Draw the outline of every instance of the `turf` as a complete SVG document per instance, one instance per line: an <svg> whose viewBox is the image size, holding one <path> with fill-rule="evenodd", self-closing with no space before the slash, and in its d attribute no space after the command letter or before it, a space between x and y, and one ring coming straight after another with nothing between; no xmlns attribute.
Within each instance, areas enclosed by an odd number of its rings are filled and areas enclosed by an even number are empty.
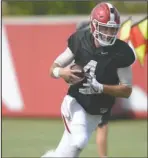
<svg viewBox="0 0 148 158"><path fill-rule="evenodd" d="M61 120L39 119L3 119L2 126L2 157L40 157L46 150L50 149L55 148L62 134L63 130L63 124ZM109 138L108 155L111 157L147 157L147 120L125 120L123 121L111 121L109 125ZM97 157L97 150L95 142L95 131L87 146L83 152L82 151L81 157Z"/></svg>

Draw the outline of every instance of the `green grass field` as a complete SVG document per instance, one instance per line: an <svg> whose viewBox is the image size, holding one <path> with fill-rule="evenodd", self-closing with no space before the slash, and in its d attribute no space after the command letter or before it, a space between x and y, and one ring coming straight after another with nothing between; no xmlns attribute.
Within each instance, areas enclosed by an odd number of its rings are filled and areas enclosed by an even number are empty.
<svg viewBox="0 0 148 158"><path fill-rule="evenodd" d="M3 119L2 126L2 157L40 157L46 150L50 149L55 148L61 137L63 130L63 124L61 120L36 119ZM108 152L110 157L147 157L147 120L138 120L134 121L130 120L125 120L123 121L111 121L109 125L110 126L109 131L109 147ZM81 157L97 157L97 151L95 141L95 131L83 153L82 151Z"/></svg>

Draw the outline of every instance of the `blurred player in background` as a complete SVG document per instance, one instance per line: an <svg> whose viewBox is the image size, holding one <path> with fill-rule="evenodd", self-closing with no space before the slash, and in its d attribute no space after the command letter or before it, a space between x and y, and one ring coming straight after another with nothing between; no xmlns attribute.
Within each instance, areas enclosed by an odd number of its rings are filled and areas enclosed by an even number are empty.
<svg viewBox="0 0 148 158"><path fill-rule="evenodd" d="M68 45L65 51L60 55L56 59L51 67L51 76L55 78L63 78L67 82L71 84L61 106L61 111L63 119L65 126L65 130L62 138L57 148L53 151L49 151L41 157L78 157L83 149L87 144L89 139L93 132L97 127L103 123L103 120L109 116L112 108L115 102L116 97L127 98L131 95L132 89L132 75L131 66L135 59L134 53L127 43L117 39L117 34L120 27L120 16L118 11L112 4L108 3L100 3L93 9L91 13L90 24L90 28L88 28L77 31L70 36L68 40ZM82 70L71 69L71 65L69 65L73 60L78 65L82 66L85 73L85 77L79 77L78 73L82 75ZM98 153L103 157L108 157L103 153ZM107 129L103 129L102 132L108 131ZM103 146L103 144L99 143L99 146ZM104 125L103 127L108 127ZM103 137L101 135L100 139Z"/></svg>

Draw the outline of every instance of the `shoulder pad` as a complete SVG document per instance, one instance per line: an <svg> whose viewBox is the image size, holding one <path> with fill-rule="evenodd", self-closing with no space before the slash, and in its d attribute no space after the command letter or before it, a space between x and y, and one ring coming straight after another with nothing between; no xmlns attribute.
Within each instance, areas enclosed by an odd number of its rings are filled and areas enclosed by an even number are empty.
<svg viewBox="0 0 148 158"><path fill-rule="evenodd" d="M116 52L116 58L115 56L117 65L118 68L123 67L127 67L133 64L135 60L135 55L131 47L125 42L118 39L117 40L115 44Z"/></svg>
<svg viewBox="0 0 148 158"><path fill-rule="evenodd" d="M87 30L79 30L75 32L68 38L68 46L71 50L74 55L76 55L78 48L80 44L81 39L83 38L86 31Z"/></svg>
<svg viewBox="0 0 148 158"><path fill-rule="evenodd" d="M76 29L79 30L87 28L89 28L90 22L88 21L84 21L82 22L77 24Z"/></svg>

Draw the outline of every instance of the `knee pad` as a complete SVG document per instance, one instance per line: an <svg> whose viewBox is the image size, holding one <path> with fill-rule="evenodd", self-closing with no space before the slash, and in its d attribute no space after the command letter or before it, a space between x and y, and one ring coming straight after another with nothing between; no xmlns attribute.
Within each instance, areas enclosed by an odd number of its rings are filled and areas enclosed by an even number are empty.
<svg viewBox="0 0 148 158"><path fill-rule="evenodd" d="M80 135L82 134L78 134L73 136L72 137L72 141L71 145L74 146L79 149L83 149L87 144L88 143L88 139L87 135L82 135L84 134Z"/></svg>

